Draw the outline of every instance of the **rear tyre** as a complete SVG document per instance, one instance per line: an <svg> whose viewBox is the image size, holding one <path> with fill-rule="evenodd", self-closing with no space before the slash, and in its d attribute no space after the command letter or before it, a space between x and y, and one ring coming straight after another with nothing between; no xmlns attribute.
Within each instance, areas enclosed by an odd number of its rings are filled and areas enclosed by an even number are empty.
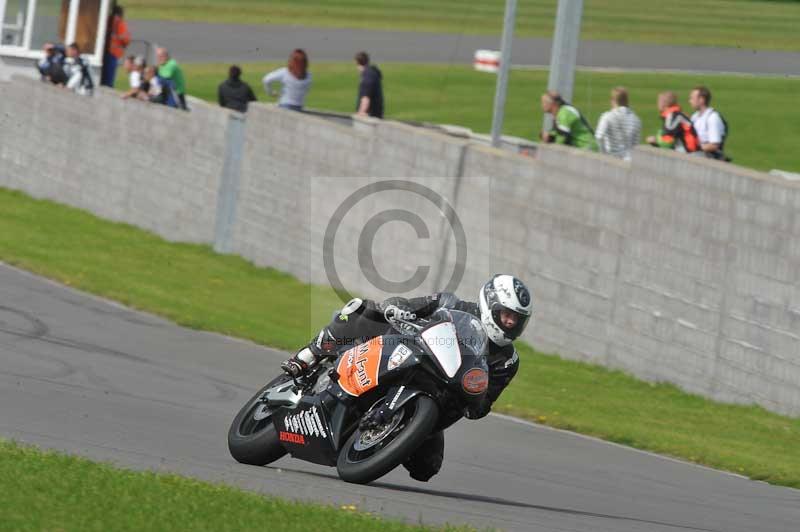
<svg viewBox="0 0 800 532"><path fill-rule="evenodd" d="M438 407L433 399L425 395L419 395L407 403L386 426L386 434L376 441L370 439L369 433L356 429L343 446L337 459L337 469L340 477L347 482L365 484L379 478L407 460L412 454L426 439L436 425L438 418ZM398 423L397 416L401 416Z"/></svg>
<svg viewBox="0 0 800 532"><path fill-rule="evenodd" d="M271 412L265 403L258 400L267 389L289 380L288 376L282 375L273 380L256 393L244 406L235 417L228 432L228 446L232 457L241 463L262 466L272 462L284 456L287 452L280 443L278 435L273 425Z"/></svg>

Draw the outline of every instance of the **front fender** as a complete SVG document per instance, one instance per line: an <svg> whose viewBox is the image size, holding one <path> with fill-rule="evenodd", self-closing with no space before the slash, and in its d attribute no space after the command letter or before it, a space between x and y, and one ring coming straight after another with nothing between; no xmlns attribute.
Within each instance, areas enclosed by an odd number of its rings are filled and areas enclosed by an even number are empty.
<svg viewBox="0 0 800 532"><path fill-rule="evenodd" d="M418 389L410 388L405 385L393 387L387 390L385 402L382 409L383 414L388 418L389 418L413 398L420 395L426 395L430 397L430 395L423 391Z"/></svg>

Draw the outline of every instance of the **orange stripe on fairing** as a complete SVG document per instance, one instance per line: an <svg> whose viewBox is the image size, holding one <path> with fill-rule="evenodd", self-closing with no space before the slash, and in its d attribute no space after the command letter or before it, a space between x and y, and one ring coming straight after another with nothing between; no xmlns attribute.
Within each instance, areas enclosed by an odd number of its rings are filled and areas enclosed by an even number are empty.
<svg viewBox="0 0 800 532"><path fill-rule="evenodd" d="M383 342L382 337L377 337L365 343L354 347L345 352L338 363L337 370L339 377L339 384L344 391L353 396L360 396L378 385L378 378Z"/></svg>

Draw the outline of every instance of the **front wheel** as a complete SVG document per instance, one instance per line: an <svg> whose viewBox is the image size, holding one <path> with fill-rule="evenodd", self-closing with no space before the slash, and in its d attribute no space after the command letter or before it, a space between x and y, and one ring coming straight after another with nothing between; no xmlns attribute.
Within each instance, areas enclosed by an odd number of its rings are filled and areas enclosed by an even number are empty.
<svg viewBox="0 0 800 532"><path fill-rule="evenodd" d="M337 468L340 478L347 482L366 484L384 475L402 463L425 441L436 425L438 418L438 407L432 398L421 394L397 411L393 418L381 427L365 431L358 429L349 437L339 454L337 462Z"/></svg>
<svg viewBox="0 0 800 532"><path fill-rule="evenodd" d="M283 375L270 382L248 401L236 416L230 427L228 435L228 446L232 457L241 463L263 466L284 456L287 452L280 442L272 421L272 413L265 402L259 400L262 394L270 388L287 381L290 377Z"/></svg>

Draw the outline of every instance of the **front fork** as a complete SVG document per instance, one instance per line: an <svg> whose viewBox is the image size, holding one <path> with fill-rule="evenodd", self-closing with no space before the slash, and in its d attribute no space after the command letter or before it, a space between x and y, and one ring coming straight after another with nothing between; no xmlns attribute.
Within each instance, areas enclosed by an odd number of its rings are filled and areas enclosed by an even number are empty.
<svg viewBox="0 0 800 532"><path fill-rule="evenodd" d="M366 430L378 428L383 426L393 419L395 414L410 400L419 395L427 395L419 389L410 388L406 385L400 385L388 389L384 400L371 408L359 421L359 430Z"/></svg>

